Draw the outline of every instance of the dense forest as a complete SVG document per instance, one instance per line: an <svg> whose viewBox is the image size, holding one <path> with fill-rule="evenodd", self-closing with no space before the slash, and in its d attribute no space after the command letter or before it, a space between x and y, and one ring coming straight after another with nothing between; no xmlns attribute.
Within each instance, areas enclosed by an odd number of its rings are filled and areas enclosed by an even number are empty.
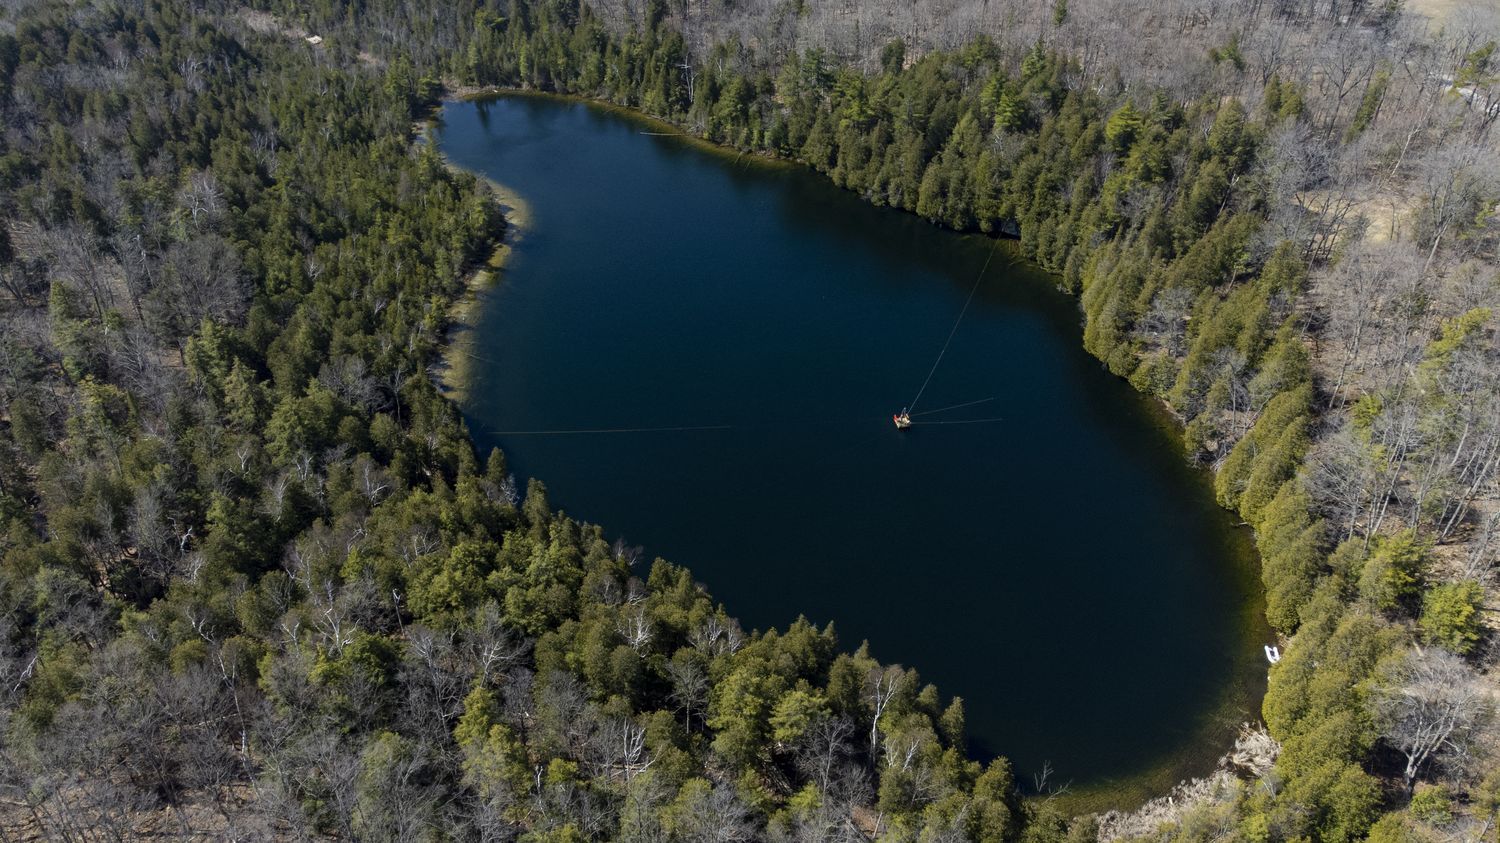
<svg viewBox="0 0 1500 843"><path fill-rule="evenodd" d="M265 2L254 10L210 3L23 4L0 21L0 283L0 504L7 526L0 544L0 819L19 836L127 838L141 836L687 840L1494 840L1500 797L1493 620L1500 527L1500 272L1496 268L1500 25L1472 8L1432 23L1392 2L1199 4L1170 0L1125 10L1107 1L882 3ZM1022 800L1003 759L983 766L963 756L963 704L809 625L749 635L681 569L605 542L602 531L553 512L539 482L519 491L500 454L476 455L456 412L429 381L451 304L504 225L482 187L412 142L412 126L445 86L539 88L625 104L720 144L801 161L862 196L955 228L1018 233L1021 248L1080 298L1087 350L1182 419L1186 453L1215 469L1218 498L1257 531L1270 620L1285 638L1262 712L1276 762L1132 817L1064 819L1046 800Z"/></svg>
<svg viewBox="0 0 1500 843"><path fill-rule="evenodd" d="M785 630L748 635L681 569L606 543L600 530L553 512L540 482L519 491L499 453L476 455L456 411L427 376L466 268L486 256L503 225L483 191L411 140L431 92L399 72L362 73L315 63L301 42L255 35L235 19L160 5L30 8L0 38L4 88L4 305L0 495L6 526L0 575L0 825L6 839L257 838L632 840L862 839L874 827L938 839L1009 839L1028 821L1004 760L982 766L963 756L964 710L907 670L839 649L832 631L800 622Z"/></svg>

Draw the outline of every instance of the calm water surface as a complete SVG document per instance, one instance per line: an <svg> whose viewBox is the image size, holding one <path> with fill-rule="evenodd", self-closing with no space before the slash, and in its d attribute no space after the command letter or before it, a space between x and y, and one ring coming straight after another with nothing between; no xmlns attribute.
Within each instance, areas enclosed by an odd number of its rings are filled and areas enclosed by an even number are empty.
<svg viewBox="0 0 1500 843"><path fill-rule="evenodd" d="M1204 768L1227 746L1233 725L1255 716L1264 682L1261 610L1250 542L1213 503L1203 475L1186 467L1169 428L1149 404L1082 351L1077 306L1000 242L942 231L906 214L871 207L812 173L707 152L619 115L555 98L508 97L486 103L449 103L435 137L452 162L503 183L526 199L532 217L500 285L483 295L463 409L480 444L503 446L517 475L545 480L554 505L691 569L749 627L784 627L800 613L820 624L833 621L846 647L867 639L876 658L913 666L945 693L964 697L975 751L1007 754L1024 780L1050 762L1054 781L1123 798ZM900 434L889 418L917 393L982 267L992 262L916 412L998 396L974 407L916 417L919 422L1001 418L972 424L923 424ZM729 429L616 434L530 435L519 430L723 426Z"/></svg>

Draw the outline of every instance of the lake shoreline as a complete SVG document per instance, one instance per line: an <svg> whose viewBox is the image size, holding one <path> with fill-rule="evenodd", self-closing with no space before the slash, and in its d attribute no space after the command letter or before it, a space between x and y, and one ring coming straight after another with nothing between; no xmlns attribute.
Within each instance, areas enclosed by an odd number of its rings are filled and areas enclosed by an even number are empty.
<svg viewBox="0 0 1500 843"><path fill-rule="evenodd" d="M531 98L583 104L620 116L654 130L643 134L675 138L697 149L739 164L748 163L775 169L797 168L812 169L800 160L781 157L761 152L738 150L698 136L678 125L630 107L595 97L525 88L483 87L455 85L444 83L444 102L479 102L502 97Z"/></svg>
<svg viewBox="0 0 1500 843"><path fill-rule="evenodd" d="M826 177L800 162L754 153L739 153L682 130L669 123L634 110L594 98L546 92L495 88L453 92L452 101L481 101L501 97L535 98L582 104L626 118L641 127L670 129L662 132L644 132L640 134L658 134L684 139L692 146L726 160L738 162L744 159L779 169L795 167ZM1117 781L1092 785L1057 800L1083 811L1101 811L1122 806L1139 807L1160 796L1201 777L1182 773L1183 758L1179 757L1144 769L1131 785ZM443 357L449 361L444 379L446 394L458 401L467 382L465 364L475 359L469 347L471 322L480 294L495 280L486 268L477 270L466 294L462 324L456 321ZM1158 400L1151 400L1159 424L1172 429L1179 454L1184 453L1180 442L1181 420ZM1224 689L1225 704L1203 714L1204 720L1222 724L1226 705L1232 706L1246 685L1237 681ZM1263 594L1258 585L1259 555L1253 554L1248 563L1255 569L1254 601L1245 607L1246 613L1258 613ZM532 222L527 215L517 226L507 226L504 256L508 256L511 239ZM1204 771L1203 775L1213 775L1206 756L1195 758L1188 766ZM1204 482L1211 482L1212 471L1197 471ZM1248 618L1251 627L1257 628L1264 624ZM1233 750L1229 748L1220 757L1221 764ZM1131 392L1141 398L1151 398L1132 388ZM484 176L464 169L479 178ZM865 204L875 205L860 197Z"/></svg>
<svg viewBox="0 0 1500 843"><path fill-rule="evenodd" d="M487 362L473 352L473 332L479 315L481 294L500 282L517 244L532 225L531 207L518 192L482 174L469 171L453 163L434 145L434 150L449 170L470 176L487 186L501 214L502 226L487 257L463 273L463 291L452 300L447 313L444 339L434 364L429 370L429 376L442 395L459 405L470 382L470 366L476 362ZM437 107L430 116L416 127L415 143L434 144L430 133L440 119L441 107Z"/></svg>

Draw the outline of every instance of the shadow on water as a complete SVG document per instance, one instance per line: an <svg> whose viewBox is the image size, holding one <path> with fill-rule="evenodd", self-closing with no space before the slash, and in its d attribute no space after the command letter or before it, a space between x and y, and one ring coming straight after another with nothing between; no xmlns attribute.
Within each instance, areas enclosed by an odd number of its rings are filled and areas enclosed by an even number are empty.
<svg viewBox="0 0 1500 843"><path fill-rule="evenodd" d="M555 504L686 566L751 627L784 626L799 615L835 624L846 647L868 639L876 657L917 667L945 693L964 697L974 753L1010 756L1023 783L1050 763L1056 784L1072 782L1069 807L1085 809L1131 804L1211 768L1241 722L1256 718L1266 676L1259 646L1267 637L1251 538L1214 504L1208 475L1186 464L1172 419L1082 351L1077 305L1005 242L940 230L909 214L874 207L803 169L710 149L620 113L556 98L526 96L448 105L434 137L451 162L502 182L526 198L532 219L499 285L483 293L471 341L486 365L471 368L462 406L481 446L502 445L519 475L543 478ZM1001 420L895 431L889 418L920 386L983 266L994 258L917 411L992 398L927 420ZM505 435L504 430L689 427L714 429L596 436Z"/></svg>

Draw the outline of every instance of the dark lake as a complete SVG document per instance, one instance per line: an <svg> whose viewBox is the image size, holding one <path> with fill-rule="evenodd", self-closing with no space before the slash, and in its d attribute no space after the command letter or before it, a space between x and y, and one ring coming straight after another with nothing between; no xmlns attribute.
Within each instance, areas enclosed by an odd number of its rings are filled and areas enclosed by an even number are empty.
<svg viewBox="0 0 1500 843"><path fill-rule="evenodd" d="M530 217L499 284L480 295L461 404L479 444L503 446L517 475L545 480L555 506L690 569L749 628L783 627L799 615L834 624L846 649L867 639L876 658L913 667L947 694L964 697L975 751L1010 756L1024 782L1050 761L1053 783L1122 803L1212 766L1240 722L1256 716L1265 679L1263 610L1250 536L1214 505L1206 474L1188 466L1161 411L1083 352L1078 306L1004 242L941 230L907 214L875 208L808 171L710 151L620 114L556 98L515 96L446 105L433 137L453 163L493 179L526 200ZM904 433L890 419L916 395L988 260L975 296ZM637 432L556 434L537 431L605 429Z"/></svg>

